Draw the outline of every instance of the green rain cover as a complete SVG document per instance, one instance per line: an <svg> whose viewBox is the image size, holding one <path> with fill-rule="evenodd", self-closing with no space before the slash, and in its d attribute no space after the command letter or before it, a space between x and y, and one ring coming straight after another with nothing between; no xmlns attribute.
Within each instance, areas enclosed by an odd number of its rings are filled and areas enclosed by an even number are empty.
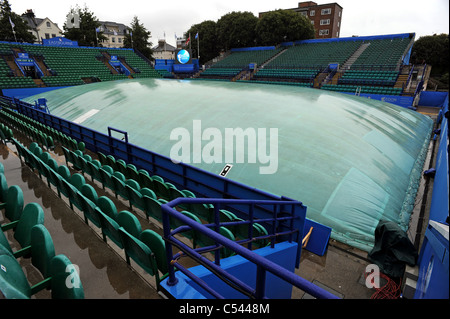
<svg viewBox="0 0 450 319"><path fill-rule="evenodd" d="M169 157L179 140L173 138L173 132L189 132L190 152L182 161L218 175L227 163L234 165L225 177L276 195L289 197L303 202L307 207L307 217L332 228L332 238L368 251L373 247L375 229L381 219L396 222L403 230L407 230L427 150L433 122L430 118L408 109L384 102L329 91L289 86L216 81L151 79L143 79L98 83L56 90L28 98L31 103L41 97L45 98L52 114L107 134L107 126L127 131L131 143ZM226 130L239 128L248 134L243 154L237 154L237 142L232 145L225 140ZM223 141L220 152L217 148L208 148L208 144L219 132ZM233 163L224 155L234 150ZM213 162L202 155L215 154ZM271 173L261 174L261 167L266 167ZM256 142L266 142L265 144L249 142L256 133ZM196 130L206 135L196 135ZM275 128L277 136L271 134ZM205 137L198 142L198 136Z"/></svg>

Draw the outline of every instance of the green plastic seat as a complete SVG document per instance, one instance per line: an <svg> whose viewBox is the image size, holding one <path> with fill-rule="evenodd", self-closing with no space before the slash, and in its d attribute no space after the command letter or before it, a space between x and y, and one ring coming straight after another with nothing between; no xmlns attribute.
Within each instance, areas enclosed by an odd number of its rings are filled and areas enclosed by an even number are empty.
<svg viewBox="0 0 450 319"><path fill-rule="evenodd" d="M132 179L136 181L139 181L139 175L138 171L134 165L132 164L128 164L126 167L126 172L128 172L124 175L128 178L126 179Z"/></svg>
<svg viewBox="0 0 450 319"><path fill-rule="evenodd" d="M130 201L130 206L131 208L133 198L130 196L134 196L134 200L135 199L139 202L142 196L140 193L140 186L138 182L136 180L132 179L126 179L124 187L125 187L124 192L125 190L125 196L126 197L122 196Z"/></svg>
<svg viewBox="0 0 450 319"><path fill-rule="evenodd" d="M162 182L158 179L153 178L154 190L157 196L166 200L169 200L170 198L170 190L169 188L163 180Z"/></svg>
<svg viewBox="0 0 450 319"><path fill-rule="evenodd" d="M94 176L97 171L98 173L98 171L101 166L100 162L97 160L90 160L92 161L87 161L86 164L85 172L89 175L91 176L91 181L94 181Z"/></svg>
<svg viewBox="0 0 450 319"><path fill-rule="evenodd" d="M140 189L140 194L141 192L142 196L147 196L154 199L157 199L155 192L151 189L144 187Z"/></svg>
<svg viewBox="0 0 450 319"><path fill-rule="evenodd" d="M85 222L88 225L90 220L93 224L99 228L101 228L101 223L100 218L96 209L97 205L91 200L86 196L78 192L77 194L78 201L80 204L80 209L83 213Z"/></svg>
<svg viewBox="0 0 450 319"><path fill-rule="evenodd" d="M140 234L142 230L141 225L137 217L128 211L120 211L117 217L117 223L133 236L137 238L139 238Z"/></svg>
<svg viewBox="0 0 450 319"><path fill-rule="evenodd" d="M6 201L8 190L8 184L5 175L2 173L0 173L0 203L4 203Z"/></svg>
<svg viewBox="0 0 450 319"><path fill-rule="evenodd" d="M159 234L152 230L148 229L143 231L142 231L139 239L144 243L151 249L155 256L158 269L160 270L162 274L166 274L168 271L168 266L165 247L165 243L163 239Z"/></svg>
<svg viewBox="0 0 450 319"><path fill-rule="evenodd" d="M106 158L106 165L107 165L114 169L116 164L116 160L114 156L111 155L107 155Z"/></svg>
<svg viewBox="0 0 450 319"><path fill-rule="evenodd" d="M94 187L89 184L83 184L81 187L81 194L85 196L90 200L96 205L98 204L98 195Z"/></svg>
<svg viewBox="0 0 450 319"><path fill-rule="evenodd" d="M28 203L24 208L21 216L17 223L14 233L14 238L18 241L22 248L28 247L31 243L31 231L32 227L38 224L44 224L44 212L42 208L39 204L35 203Z"/></svg>
<svg viewBox="0 0 450 319"><path fill-rule="evenodd" d="M52 299L84 299L84 289L79 276L75 268L69 259L64 255L58 255L53 257L51 261L51 291Z"/></svg>
<svg viewBox="0 0 450 319"><path fill-rule="evenodd" d="M62 165L58 167L58 173L61 177L62 178L68 181L69 181L71 176L70 171L67 166L63 165Z"/></svg>
<svg viewBox="0 0 450 319"><path fill-rule="evenodd" d="M150 216L151 217L161 222L162 222L161 200L159 200L145 195L144 194L143 199L145 203L145 213L147 217L147 220Z"/></svg>
<svg viewBox="0 0 450 319"><path fill-rule="evenodd" d="M120 225L118 224L116 220L110 217L99 209L99 207L94 208L96 209L101 225L103 241L107 243L107 238L111 239L119 248L123 249L123 244L119 232Z"/></svg>
<svg viewBox="0 0 450 319"><path fill-rule="evenodd" d="M111 166L107 165L103 165L99 170L100 177L100 181L102 185L103 189L104 189L107 182L111 177L111 176L114 172L113 168Z"/></svg>
<svg viewBox="0 0 450 319"><path fill-rule="evenodd" d="M122 227L120 227L119 232L121 236L124 247L126 258L127 263L130 264L130 259L132 259L143 269L150 275L155 276L157 285L159 286L160 278L157 263L155 256L150 248L137 237L134 236L128 232Z"/></svg>
<svg viewBox="0 0 450 319"><path fill-rule="evenodd" d="M124 175L128 174L127 173L126 165L127 165L125 161L121 159L118 159L116 162L116 171L118 171Z"/></svg>
<svg viewBox="0 0 450 319"><path fill-rule="evenodd" d="M76 173L72 175L70 179L70 183L79 191L81 191L82 187L82 186L86 184L84 176L78 173Z"/></svg>
<svg viewBox="0 0 450 319"><path fill-rule="evenodd" d="M20 187L16 185L12 185L12 186L8 188L6 199L5 203L0 203L0 209L5 209L5 216L10 222L14 221L19 220L22 214L24 203L23 191Z"/></svg>
<svg viewBox="0 0 450 319"><path fill-rule="evenodd" d="M8 271L0 271L0 288L3 294L6 299L29 299L31 296L31 288L27 279L20 265L16 259L8 249L1 245L0 246L0 264Z"/></svg>
<svg viewBox="0 0 450 319"><path fill-rule="evenodd" d="M97 205L100 210L105 214L116 221L118 214L117 209L113 201L109 198L105 196L100 196L98 199Z"/></svg>
<svg viewBox="0 0 450 319"><path fill-rule="evenodd" d="M155 190L155 186L154 186L152 177L151 177L147 174L139 173L139 183L142 189L143 188L147 188L154 191Z"/></svg>
<svg viewBox="0 0 450 319"><path fill-rule="evenodd" d="M46 228L42 223L37 225L33 226L30 232L31 242L31 261L34 266L40 271L44 278L50 277L50 265L51 261L55 254L54 244L50 234Z"/></svg>

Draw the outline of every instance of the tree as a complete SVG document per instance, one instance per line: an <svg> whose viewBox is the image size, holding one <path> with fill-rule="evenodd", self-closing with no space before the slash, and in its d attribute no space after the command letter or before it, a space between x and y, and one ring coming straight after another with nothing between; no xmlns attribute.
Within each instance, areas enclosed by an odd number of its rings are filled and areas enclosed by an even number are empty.
<svg viewBox="0 0 450 319"><path fill-rule="evenodd" d="M78 5L75 9L71 9L68 15L69 19L73 14L77 14L79 18L79 27L75 26L76 24L75 17L70 21L66 21L63 27L64 31L64 36L73 41L77 41L80 46L101 46L101 41L107 40L102 31L98 29L101 25L97 18L95 17L94 13L89 11L88 7L86 5L82 10Z"/></svg>
<svg viewBox="0 0 450 319"><path fill-rule="evenodd" d="M258 37L258 43L262 45L273 45L288 41L294 41L298 40L311 39L315 37L315 31L309 19L297 13L290 10L283 10L279 10L271 11L264 14L258 21L256 28L256 33Z"/></svg>
<svg viewBox="0 0 450 319"><path fill-rule="evenodd" d="M12 41L33 43L37 38L29 32L30 28L26 22L17 14L12 11L11 6L7 0L0 0L0 41ZM10 19L13 24L10 23ZM14 25L14 29L12 26Z"/></svg>
<svg viewBox="0 0 450 319"><path fill-rule="evenodd" d="M143 24L140 23L138 17L135 15L131 23L131 30L128 31L124 38L124 48L132 48L137 50L150 60L154 59L152 56L153 52L151 48L152 44L149 40L152 33L146 29Z"/></svg>
<svg viewBox="0 0 450 319"><path fill-rule="evenodd" d="M222 49L228 50L232 48L249 47L255 46L256 42L256 37L255 28L259 19L250 12L232 12L224 15L217 22L217 36L219 43L219 47Z"/></svg>
<svg viewBox="0 0 450 319"><path fill-rule="evenodd" d="M448 34L442 34L438 35L434 34L434 35L420 37L414 44L411 55L411 63L418 64L426 63L432 67L430 76L432 81L436 83L438 89L448 89L449 85L449 38Z"/></svg>
<svg viewBox="0 0 450 319"><path fill-rule="evenodd" d="M192 50L193 57L197 57L198 55L197 49L199 48L200 52L200 63L203 64L208 61L212 59L218 55L217 37L216 26L216 21L208 20L201 23L193 25L186 33L187 37L191 34ZM198 39L195 39L195 34L199 34Z"/></svg>
<svg viewBox="0 0 450 319"><path fill-rule="evenodd" d="M424 62L427 64L432 66L431 72L431 76L436 78L437 80L446 74L448 80L449 60L449 34L442 34L438 35L434 34L435 35L420 37L414 44L411 55L411 62L414 64L420 64Z"/></svg>

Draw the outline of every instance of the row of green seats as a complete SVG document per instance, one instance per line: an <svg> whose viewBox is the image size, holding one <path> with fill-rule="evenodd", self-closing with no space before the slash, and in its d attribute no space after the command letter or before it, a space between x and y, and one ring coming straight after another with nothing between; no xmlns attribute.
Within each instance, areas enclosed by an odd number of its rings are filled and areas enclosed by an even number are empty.
<svg viewBox="0 0 450 319"><path fill-rule="evenodd" d="M12 124L19 130L30 138L35 141L39 141L41 145L44 145L48 149L53 149L55 145L54 146L53 138L44 133L36 128L30 124L24 122L16 118L3 110L0 110L0 117L7 120L11 124Z"/></svg>
<svg viewBox="0 0 450 319"><path fill-rule="evenodd" d="M223 67L230 68L235 67L242 68L246 67L251 63L256 63L257 65L261 65L279 53L283 49L279 48L274 50L263 50L249 51L233 52L222 60L218 62L213 65L215 67Z"/></svg>
<svg viewBox="0 0 450 319"><path fill-rule="evenodd" d="M59 198L62 194L69 199L71 209L78 208L84 215L86 224L89 224L88 220L101 229L104 242L108 237L119 247L125 251L126 260L129 265L131 258L147 272L155 278L159 287L160 278L159 269L164 275L167 271L167 261L165 257L165 249L164 242L160 235L150 230L143 231L140 223L136 216L126 210L118 213L114 203L106 196L98 196L93 186L85 182L84 175L77 173L72 174L66 165L58 165L54 159L41 149L37 143L32 143L28 150L16 141L20 156L43 176L47 179L48 186L54 185L57 189Z"/></svg>
<svg viewBox="0 0 450 319"><path fill-rule="evenodd" d="M254 74L254 77L259 78L265 78L269 77L273 78L277 78L300 79L308 79L316 77L318 71L310 70L298 69L300 70L290 69L292 70L282 69L278 70L274 69L262 69L260 70Z"/></svg>
<svg viewBox="0 0 450 319"><path fill-rule="evenodd" d="M24 206L23 192L18 185L7 186L7 182L4 174L0 172L0 209L5 211L5 216L10 222L0 225L0 262L3 271L0 272L0 284L1 292L6 299L31 299L35 294L44 289L50 289L52 299L84 299L84 290L79 275L68 257L63 254L56 255L53 240L44 223L45 215L41 206L36 203L29 203ZM20 258L30 259L33 266L37 268L41 275L43 280L31 287L29 281L18 260ZM21 248L14 252L5 234L9 230L13 230L13 236ZM73 279L77 281L79 285L70 286L65 283L69 270Z"/></svg>
<svg viewBox="0 0 450 319"><path fill-rule="evenodd" d="M162 222L161 204L165 203L179 197L196 197L193 193L187 190L178 190L173 184L166 182L159 176L154 175L150 177L147 171L143 169L137 170L135 166L131 164L127 164L121 159L116 160L112 155L105 156L103 153L99 153L99 160L93 160L90 164L88 155L83 155L79 152L70 152L66 149L68 159L77 167L89 174L93 173L92 177L113 191L117 197L118 195L130 202L130 209L133 205L145 212L147 218L151 217ZM193 214L208 223L214 223L214 207L211 205L185 205L180 205L179 209L186 214ZM262 236L268 235L263 226L255 224L255 234ZM233 233L229 234L229 230L226 226L222 233L232 235L228 238L235 238ZM257 241L255 246L260 247L266 241ZM233 222L237 219L225 220L221 219L221 221ZM201 242L201 241L194 241L194 245ZM221 211L221 217L225 212ZM248 231L244 234L248 235Z"/></svg>
<svg viewBox="0 0 450 319"><path fill-rule="evenodd" d="M314 83L310 82L304 82L284 81L270 81L255 79L252 80L241 80L238 82L249 83L260 83L265 84L284 85L292 86L307 87L312 87Z"/></svg>
<svg viewBox="0 0 450 319"><path fill-rule="evenodd" d="M386 87L363 86L351 85L333 85L327 84L322 86L322 89L333 91L342 92L352 92L356 93L356 92L360 87L361 89L360 93L374 94L389 95L401 95L402 91L402 88Z"/></svg>
<svg viewBox="0 0 450 319"><path fill-rule="evenodd" d="M13 133L11 129L7 126L2 123L0 123L0 138L2 142L6 144L8 142L13 138ZM0 111L1 113L1 109Z"/></svg>
<svg viewBox="0 0 450 319"><path fill-rule="evenodd" d="M208 69L207 69L201 73L201 76L226 76L233 77L240 73L243 70L240 68L210 68Z"/></svg>
<svg viewBox="0 0 450 319"><path fill-rule="evenodd" d="M54 146L54 141L58 141L60 143L64 146L71 149L79 149L84 150L84 143L78 142L74 139L67 135L53 128L31 118L18 112L11 110L10 108L4 107L0 112L0 116L11 125L24 133L26 133L25 129L28 129L30 124L33 129L38 131L38 135L45 138L37 141L43 145L51 148Z"/></svg>

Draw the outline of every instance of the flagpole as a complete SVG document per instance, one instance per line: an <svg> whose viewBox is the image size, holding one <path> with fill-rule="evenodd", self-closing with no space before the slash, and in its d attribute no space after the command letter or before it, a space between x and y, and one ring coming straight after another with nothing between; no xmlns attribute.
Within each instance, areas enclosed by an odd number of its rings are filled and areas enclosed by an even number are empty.
<svg viewBox="0 0 450 319"><path fill-rule="evenodd" d="M199 48L199 33L197 33L197 40L198 48L197 52L198 54L198 61L200 57L199 51L200 53Z"/></svg>

